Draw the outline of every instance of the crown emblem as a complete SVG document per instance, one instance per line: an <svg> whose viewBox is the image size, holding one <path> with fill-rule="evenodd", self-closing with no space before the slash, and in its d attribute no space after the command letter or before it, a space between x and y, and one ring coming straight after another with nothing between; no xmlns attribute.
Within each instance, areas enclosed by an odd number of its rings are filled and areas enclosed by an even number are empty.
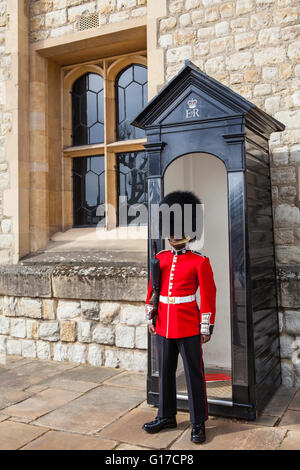
<svg viewBox="0 0 300 470"><path fill-rule="evenodd" d="M197 104L197 100L195 99L191 99L188 101L188 105L190 109L192 109L196 108Z"/></svg>

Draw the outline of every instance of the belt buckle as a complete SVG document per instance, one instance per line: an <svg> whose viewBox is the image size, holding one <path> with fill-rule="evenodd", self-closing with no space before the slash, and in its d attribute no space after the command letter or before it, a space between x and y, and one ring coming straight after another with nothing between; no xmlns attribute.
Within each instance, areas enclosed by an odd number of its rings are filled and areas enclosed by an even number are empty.
<svg viewBox="0 0 300 470"><path fill-rule="evenodd" d="M168 303L172 303L171 304L175 303L175 297L169 297L168 295Z"/></svg>

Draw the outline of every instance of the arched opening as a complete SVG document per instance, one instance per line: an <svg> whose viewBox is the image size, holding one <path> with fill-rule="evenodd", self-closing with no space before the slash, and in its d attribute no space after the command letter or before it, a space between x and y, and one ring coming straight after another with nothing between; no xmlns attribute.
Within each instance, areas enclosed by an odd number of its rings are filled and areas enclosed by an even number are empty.
<svg viewBox="0 0 300 470"><path fill-rule="evenodd" d="M204 205L204 235L201 240L190 244L190 248L200 252L204 255L209 257L214 273L215 282L217 287L216 314L216 322L211 341L203 346L203 353L205 368L205 373L207 377L207 392L209 400L232 400L232 381L227 379L232 377L232 370L230 306L229 249L227 173L224 163L218 158L208 153L192 153L180 157L173 161L167 168L164 175L164 194L177 190L190 190L196 193ZM186 395L186 387L182 362L180 359L177 371L177 395ZM166 239L166 248L170 247ZM198 303L200 298L198 288Z"/></svg>

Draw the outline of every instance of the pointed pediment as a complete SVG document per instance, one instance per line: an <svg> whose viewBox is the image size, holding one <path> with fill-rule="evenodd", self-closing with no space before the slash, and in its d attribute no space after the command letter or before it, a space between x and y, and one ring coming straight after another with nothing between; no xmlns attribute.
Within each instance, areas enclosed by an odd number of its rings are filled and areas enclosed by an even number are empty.
<svg viewBox="0 0 300 470"><path fill-rule="evenodd" d="M188 60L185 65L179 72L148 104L132 123L132 125L143 128L160 125L166 126L176 124L206 120L225 119L237 115L244 115L254 120L258 125L260 124L271 132L278 130L283 130L284 126L279 122L258 108L253 104L227 87L206 74Z"/></svg>
<svg viewBox="0 0 300 470"><path fill-rule="evenodd" d="M222 103L212 99L209 95L205 94L194 86L190 86L186 92L181 96L166 110L161 114L157 120L157 124L169 124L183 122L188 122L209 119L216 119L221 117L225 117L231 114L236 114L236 111L230 108Z"/></svg>

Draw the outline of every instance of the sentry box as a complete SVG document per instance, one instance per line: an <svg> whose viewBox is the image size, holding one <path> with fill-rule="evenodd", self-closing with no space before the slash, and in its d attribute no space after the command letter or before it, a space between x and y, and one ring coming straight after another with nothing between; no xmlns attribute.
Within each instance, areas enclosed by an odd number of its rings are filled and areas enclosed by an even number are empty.
<svg viewBox="0 0 300 470"><path fill-rule="evenodd" d="M149 236L148 253L148 266L153 255L150 237L151 217L151 204L158 204L163 195L177 189L194 191L204 205L204 231L201 240L196 242L193 248L210 258L217 288L217 308L215 328L211 341L203 346L209 413L253 420L266 404L281 382L279 346L278 314L269 150L268 143L271 133L284 130L285 126L236 93L201 71L188 60L184 67L149 103L132 124L145 130L147 138L146 148L149 160L148 195L148 232ZM149 404L158 405L159 394L157 357L154 337L149 336L147 399ZM182 363L180 361L177 372L177 389L178 409L188 409L188 399ZM159 249L169 248L167 240L156 239Z"/></svg>

